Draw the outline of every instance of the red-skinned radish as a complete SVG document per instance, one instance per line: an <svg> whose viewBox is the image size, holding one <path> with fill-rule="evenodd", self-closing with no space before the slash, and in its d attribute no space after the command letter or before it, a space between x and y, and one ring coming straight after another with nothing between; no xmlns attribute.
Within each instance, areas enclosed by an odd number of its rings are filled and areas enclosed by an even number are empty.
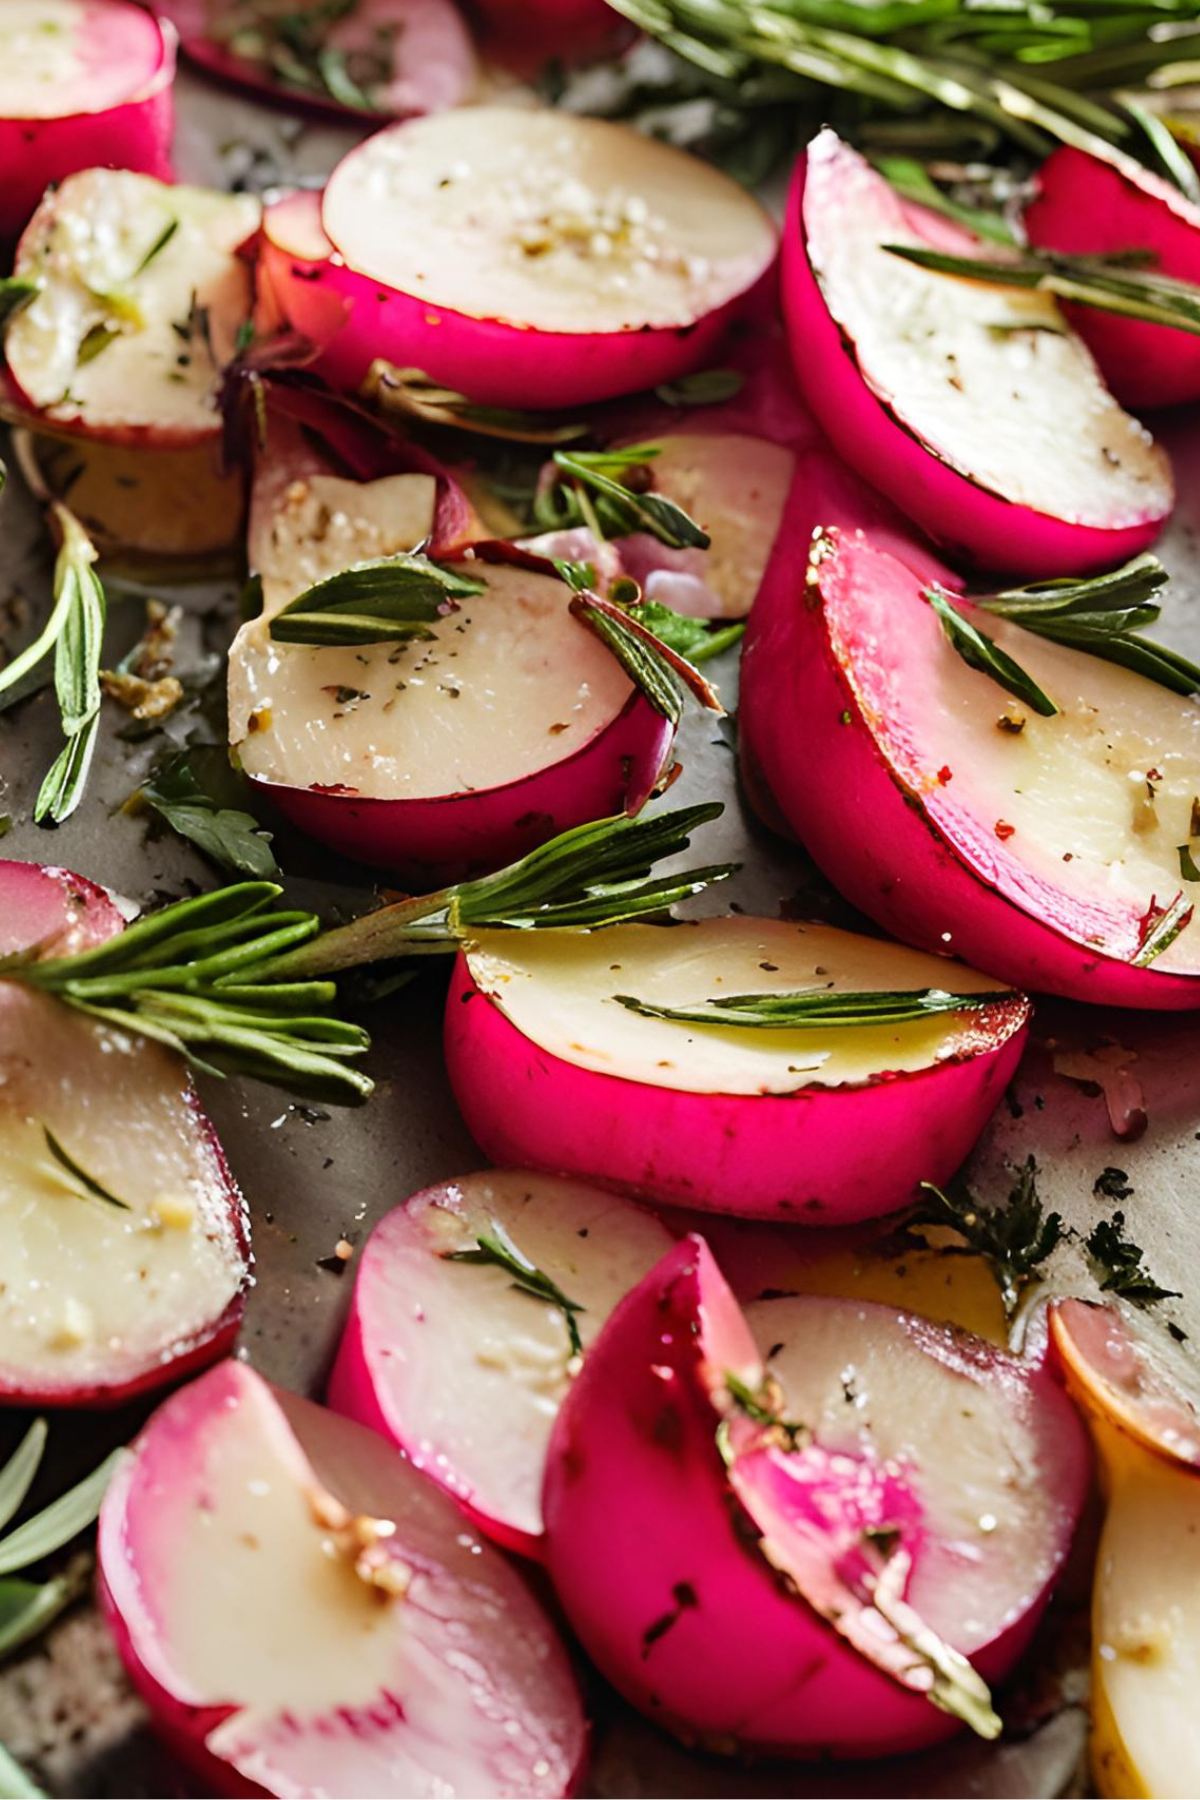
<svg viewBox="0 0 1200 1800"><path fill-rule="evenodd" d="M535 76L552 61L571 67L615 55L626 47L636 35L634 27L607 4L607 0L469 0L470 12L482 25L481 40L486 56L523 75Z"/></svg>
<svg viewBox="0 0 1200 1800"><path fill-rule="evenodd" d="M1169 462L1141 424L1123 412L1105 389L1085 346L1067 330L1052 299L1033 291L960 280L915 267L881 248L886 243L921 244L960 255L979 256L984 248L968 231L929 210L904 202L864 159L826 130L813 140L796 170L783 237L782 280L784 307L800 389L840 454L936 540L974 562L1036 575L1079 574L1116 563L1148 547L1169 515L1174 497Z"/></svg>
<svg viewBox="0 0 1200 1800"><path fill-rule="evenodd" d="M1052 717L1041 717L961 659L923 594L924 578L865 540L832 533L815 546L807 583L780 597L770 651L747 661L743 702L755 720L755 749L774 802L841 893L897 936L927 948L953 952L1021 986L1114 1005L1176 1009L1200 1006L1200 926L1192 920L1155 955L1153 933L1178 896L1183 914L1189 898L1178 846L1188 841L1200 762L1200 718L1192 702L1124 668L1041 638L963 601L959 610L1013 657L1061 709ZM848 807L868 828L846 832ZM823 779L807 778L819 745Z"/></svg>
<svg viewBox="0 0 1200 1800"><path fill-rule="evenodd" d="M4 177L0 192L0 239L14 239L27 223L49 185L95 165L129 169L162 179L172 179L171 150L174 126L173 84L176 54L175 33L130 0L6 0L0 15L0 166Z"/></svg>
<svg viewBox="0 0 1200 1800"><path fill-rule="evenodd" d="M567 114L480 106L393 126L349 153L328 180L321 218L335 253L315 274L352 308L348 336L357 349L356 379L363 378L374 356L414 368L481 403L551 411L630 394L712 363L730 324L768 273L775 256L775 227L759 203L716 169L622 125Z"/></svg>
<svg viewBox="0 0 1200 1800"><path fill-rule="evenodd" d="M674 1009L703 1009L713 996L836 989L846 992L946 989L967 995L995 989L973 970L833 929L737 916L664 928L633 923L590 934L545 931L484 933L464 947L452 980L445 1018L446 1066L471 1134L494 1162L565 1172L666 1204L803 1224L836 1224L890 1212L912 1197L920 1180L943 1181L965 1158L1016 1067L1030 1014L1024 995L1006 991L983 1006L901 1024L773 1030L688 1024L645 1016L617 1002L615 995Z"/></svg>
<svg viewBox="0 0 1200 1800"><path fill-rule="evenodd" d="M1135 160L1110 149L1104 160L1079 148L1063 145L1038 170L1034 195L1022 218L1031 244L1052 251L1101 256L1147 251L1153 256L1153 273L1200 285L1200 208L1169 181ZM1126 406L1154 408L1200 399L1200 340L1189 334L1069 301L1062 309L1094 355L1109 388Z"/></svg>
<svg viewBox="0 0 1200 1800"><path fill-rule="evenodd" d="M119 444L179 448L218 438L217 388L252 306L252 272L238 252L259 227L260 207L256 198L164 183L137 173L93 169L71 176L45 197L18 244L15 274L39 284L34 297L9 322L5 342L7 371L18 405L46 428L76 432Z"/></svg>
<svg viewBox="0 0 1200 1800"><path fill-rule="evenodd" d="M1047 1373L980 1341L877 1304L790 1296L740 1311L701 1238L679 1244L613 1314L565 1401L554 1429L544 1494L549 1569L568 1617L596 1664L637 1707L687 1740L728 1752L744 1748L785 1755L891 1755L935 1742L955 1729L951 1711L987 1735L999 1729L983 1682L1002 1680L1026 1646L1066 1554L1088 1485L1086 1437L1065 1396ZM946 1712L926 1697L935 1683Z"/></svg>
<svg viewBox="0 0 1200 1800"><path fill-rule="evenodd" d="M530 1172L495 1170L427 1188L384 1216L357 1260L354 1297L329 1388L329 1404L394 1441L412 1463L446 1488L480 1530L507 1548L535 1558L542 1554L541 1491L547 1445L557 1408L578 1366L566 1309L515 1282L502 1254L512 1252L533 1266L539 1288L549 1281L571 1304L583 1355L611 1311L671 1247L673 1235L650 1214L624 1200L581 1183ZM500 1247L502 1256L470 1262L485 1240Z"/></svg>
<svg viewBox="0 0 1200 1800"><path fill-rule="evenodd" d="M31 1406L113 1406L214 1359L233 1345L241 1320L251 1266L244 1203L180 1057L162 1046L91 1020L32 988L0 979L0 1207L5 1219L6 1273L0 1308L0 1404ZM65 870L0 862L0 954L67 955L93 947L121 930L123 917L104 891Z"/></svg>
<svg viewBox="0 0 1200 1800"><path fill-rule="evenodd" d="M271 31L279 9L255 0L156 0L157 11L172 20L188 58L211 73L285 102L356 119L390 119L439 110L464 103L477 77L470 34L454 0L357 0L330 17L309 65L285 44L279 45L285 69L290 65L306 78L302 82L277 71L272 59ZM362 98L350 103L352 89Z"/></svg>
<svg viewBox="0 0 1200 1800"><path fill-rule="evenodd" d="M101 1513L98 1543L101 1597L126 1667L168 1741L197 1768L209 1793L354 1796L367 1794L560 1796L572 1792L585 1749L586 1727L567 1655L538 1604L500 1554L474 1535L453 1503L373 1432L271 1386L245 1366L229 1360L175 1395L152 1417L114 1477Z"/></svg>

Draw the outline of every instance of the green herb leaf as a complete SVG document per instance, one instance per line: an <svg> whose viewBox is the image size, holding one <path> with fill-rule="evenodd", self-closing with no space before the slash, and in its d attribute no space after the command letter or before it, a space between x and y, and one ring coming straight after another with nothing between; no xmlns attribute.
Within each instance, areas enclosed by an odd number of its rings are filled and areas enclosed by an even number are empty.
<svg viewBox="0 0 1200 1800"><path fill-rule="evenodd" d="M118 330L105 323L98 323L90 327L81 340L76 360L79 367L85 366L94 360L116 340L121 334Z"/></svg>
<svg viewBox="0 0 1200 1800"><path fill-rule="evenodd" d="M933 180L926 166L912 157L892 155L877 155L872 159L879 171L900 194L948 217L986 240L1011 246L1017 241L1004 217L997 211L958 204Z"/></svg>
<svg viewBox="0 0 1200 1800"><path fill-rule="evenodd" d="M685 694L689 692L708 710L724 714L718 694L686 659L659 639L643 619L641 606L627 607L589 592L577 592L570 604L572 613L608 646L631 679L649 699L652 705L675 725L681 718Z"/></svg>
<svg viewBox="0 0 1200 1800"><path fill-rule="evenodd" d="M1190 842L1178 846L1177 850L1180 866L1181 878L1188 882L1200 882L1200 867L1197 867Z"/></svg>
<svg viewBox="0 0 1200 1800"><path fill-rule="evenodd" d="M811 1430L802 1423L786 1420L781 1413L782 1396L774 1382L768 1378L757 1392L735 1374L727 1370L722 1377L722 1383L737 1410L753 1422L778 1435L785 1449L793 1451L803 1448L812 1438Z"/></svg>
<svg viewBox="0 0 1200 1800"><path fill-rule="evenodd" d="M433 381L422 369L399 368L379 358L371 366L360 392L383 411L418 419L424 423L509 442L552 445L571 442L588 435L590 428L586 422L561 421L548 415L478 405L467 396Z"/></svg>
<svg viewBox="0 0 1200 1800"><path fill-rule="evenodd" d="M655 390L656 395L668 404L682 407L717 405L736 396L744 386L745 377L736 370L719 368L697 372L658 386Z"/></svg>
<svg viewBox="0 0 1200 1800"><path fill-rule="evenodd" d="M43 1125L43 1134L47 1148L58 1164L83 1190L85 1195L98 1200L119 1210L131 1211L129 1204L114 1194L78 1163L66 1150L48 1126Z"/></svg>
<svg viewBox="0 0 1200 1800"><path fill-rule="evenodd" d="M612 996L620 1005L643 1016L716 1028L743 1028L777 1030L834 1029L863 1026L888 1026L944 1014L959 1014L1014 1001L1012 990L959 994L933 989L902 991L838 991L829 986L793 992L734 995L706 1000L700 1009L661 1007L628 995Z"/></svg>
<svg viewBox="0 0 1200 1800"><path fill-rule="evenodd" d="M47 1800L46 1793L29 1778L4 1746L0 1744L0 1800Z"/></svg>
<svg viewBox="0 0 1200 1800"><path fill-rule="evenodd" d="M557 1284L524 1255L498 1220L492 1219L488 1233L479 1233L474 1249L444 1253L444 1260L477 1265L498 1267L513 1277L512 1285L523 1293L556 1307L562 1314L567 1330L572 1356L580 1356L583 1348L575 1316L587 1309L569 1299Z"/></svg>
<svg viewBox="0 0 1200 1800"><path fill-rule="evenodd" d="M1164 1288L1151 1277L1144 1264L1144 1251L1125 1236L1125 1215L1118 1209L1109 1220L1100 1220L1085 1241L1087 1251L1100 1276L1101 1291L1114 1293L1139 1306L1153 1305L1165 1299L1182 1297L1178 1292Z"/></svg>
<svg viewBox="0 0 1200 1800"><path fill-rule="evenodd" d="M656 446L640 445L613 452L554 452L554 462L573 488L581 512L575 523L599 523L598 535L610 538L645 532L672 548L707 548L712 540L677 504L660 494L629 485L634 470L643 468L657 450ZM587 518L586 496L595 496L594 521ZM553 527L567 523L561 512L551 515L548 523ZM610 470L626 478L622 482Z"/></svg>
<svg viewBox="0 0 1200 1800"><path fill-rule="evenodd" d="M655 601L641 600L637 607L636 616L662 643L695 665L711 658L739 641L744 636L745 626L741 621L728 624L690 617Z"/></svg>
<svg viewBox="0 0 1200 1800"><path fill-rule="evenodd" d="M0 1531L8 1525L23 1503L42 1460L49 1430L44 1418L37 1418L30 1426L18 1447L0 1472Z"/></svg>
<svg viewBox="0 0 1200 1800"><path fill-rule="evenodd" d="M1035 681L1004 651L960 613L943 590L932 587L924 590L926 598L938 616L948 639L964 662L989 677L1041 716L1055 716L1059 709Z"/></svg>
<svg viewBox="0 0 1200 1800"><path fill-rule="evenodd" d="M0 1539L0 1576L8 1575L24 1569L50 1555L95 1522L105 1493L123 1451L116 1450L86 1478L35 1516Z"/></svg>
<svg viewBox="0 0 1200 1800"><path fill-rule="evenodd" d="M273 641L324 646L347 646L431 638L430 624L456 609L459 600L484 593L484 584L440 566L418 551L355 564L314 584L272 617L269 629Z"/></svg>
<svg viewBox="0 0 1200 1800"><path fill-rule="evenodd" d="M278 872L271 846L271 834L263 829L251 813L222 805L197 779L192 757L185 751L174 755L158 768L140 790L140 796L174 831L190 841L219 866L229 871L257 878L269 878Z"/></svg>
<svg viewBox="0 0 1200 1800"><path fill-rule="evenodd" d="M0 330L20 310L30 302L38 292L41 284L38 280L13 276L0 279Z"/></svg>
<svg viewBox="0 0 1200 1800"><path fill-rule="evenodd" d="M92 1559L82 1554L63 1572L43 1582L34 1582L15 1577L0 1578L0 1658L6 1657L39 1635L50 1623L91 1587ZM7 1791L0 1785L0 1795Z"/></svg>
<svg viewBox="0 0 1200 1800"><path fill-rule="evenodd" d="M169 220L133 272L134 277L140 276L169 244L180 228L179 218L173 218Z"/></svg>
<svg viewBox="0 0 1200 1800"><path fill-rule="evenodd" d="M1036 1188L1036 1164L1032 1155L1026 1160L1005 1206L986 1207L966 1193L948 1192L924 1181L921 1186L926 1198L908 1218L908 1227L926 1225L948 1227L964 1239L967 1250L982 1257L995 1277L1007 1317L1013 1319L1026 1291L1039 1277L1039 1270L1068 1234L1059 1213L1045 1213Z"/></svg>

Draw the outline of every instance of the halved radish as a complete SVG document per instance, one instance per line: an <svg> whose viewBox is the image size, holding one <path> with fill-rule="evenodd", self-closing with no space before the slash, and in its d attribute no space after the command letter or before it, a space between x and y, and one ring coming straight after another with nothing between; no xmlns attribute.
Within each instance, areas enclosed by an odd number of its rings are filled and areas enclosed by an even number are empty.
<svg viewBox="0 0 1200 1800"><path fill-rule="evenodd" d="M562 408L636 391L711 363L730 320L775 260L776 229L758 202L718 170L622 125L551 111L474 107L389 128L350 153L335 170L325 190L321 217L336 254L317 274L350 301L363 350L424 372L478 401L527 408Z"/></svg>
<svg viewBox="0 0 1200 1800"><path fill-rule="evenodd" d="M821 132L800 161L793 185L783 243L783 298L800 389L841 454L937 540L981 563L1048 576L1107 566L1146 548L1173 507L1173 482L1166 455L1108 393L1084 344L1067 329L1053 300L1036 292L947 277L905 262L882 249L886 243L925 244L960 254L981 255L982 245L958 225L903 200L867 162L829 131Z"/></svg>
<svg viewBox="0 0 1200 1800"><path fill-rule="evenodd" d="M1186 1358L1160 1328L1139 1322L1131 1311L1071 1298L1057 1301L1049 1308L1050 1338L1074 1398L1087 1415L1126 1436L1133 1444L1193 1469L1200 1469L1200 1417L1195 1400L1173 1376L1171 1350Z"/></svg>
<svg viewBox="0 0 1200 1800"><path fill-rule="evenodd" d="M920 1179L942 1182L965 1158L1017 1064L1029 1017L1028 1002L966 968L827 927L736 916L662 927L632 924L592 933L491 932L466 946L452 981L444 1026L447 1064L461 1110L473 1135L493 1161L569 1172L661 1201L745 1216L827 1225L886 1213L910 1199ZM970 995L993 991L987 1004L899 1024L777 1029L682 1023L630 1010L616 995L661 1008L701 1011L719 996L802 991L876 992L932 988Z"/></svg>
<svg viewBox="0 0 1200 1800"><path fill-rule="evenodd" d="M514 1170L471 1175L426 1189L387 1214L372 1234L360 1259L350 1315L331 1380L329 1404L394 1440L412 1463L446 1488L479 1528L508 1548L536 1557L542 1552L541 1487L552 1421L586 1350L613 1308L672 1246L672 1234L650 1214L614 1196L570 1180ZM507 1253L533 1266L534 1288L519 1285ZM570 1303L573 1313L544 1295L547 1281Z"/></svg>
<svg viewBox="0 0 1200 1800"><path fill-rule="evenodd" d="M570 1792L585 1749L585 1724L567 1656L540 1607L501 1556L471 1532L457 1507L376 1434L269 1385L244 1365L229 1360L171 1398L153 1417L113 1479L102 1509L98 1542L102 1597L126 1666L164 1733L201 1770L208 1792L331 1796L488 1794L555 1797Z"/></svg>
<svg viewBox="0 0 1200 1800"><path fill-rule="evenodd" d="M46 424L119 443L177 447L216 437L221 429L215 391L251 307L251 268L236 252L259 226L260 204L252 197L163 183L141 174L92 168L70 177L44 199L18 246L15 273L38 283L38 293L9 323L5 345L8 372L19 401Z"/></svg>
<svg viewBox="0 0 1200 1800"><path fill-rule="evenodd" d="M1155 273L1200 284L1200 209L1175 186L1133 159L1110 150L1104 160L1074 147L1062 146L1039 169L1034 196L1023 217L1030 243L1049 250L1098 255L1135 251L1150 252ZM1110 388L1125 405L1143 407L1171 405L1200 398L1200 341L1189 334L1088 307L1064 304L1064 312L1093 353Z"/></svg>
<svg viewBox="0 0 1200 1800"><path fill-rule="evenodd" d="M454 0L352 0L348 6L312 9L311 18L261 0L156 0L157 10L175 23L186 54L199 65L226 79L322 110L359 118L401 117L457 106L466 98L477 74L470 36ZM283 18L291 23L290 35L278 29ZM297 19L304 52L297 54Z"/></svg>
<svg viewBox="0 0 1200 1800"><path fill-rule="evenodd" d="M554 61L569 67L610 56L625 48L635 35L634 27L603 0L469 0L470 10L483 24L482 43L488 56L521 73L532 76Z"/></svg>
<svg viewBox="0 0 1200 1800"><path fill-rule="evenodd" d="M96 164L129 169L170 180L174 115L172 86L175 70L175 34L130 0L3 0L0 25L0 238L14 238L26 225L48 185Z"/></svg>
<svg viewBox="0 0 1200 1800"><path fill-rule="evenodd" d="M568 826L641 806L662 774L674 735L670 723L631 682L609 650L570 613L571 590L556 578L515 566L460 565L485 590L429 625L429 638L354 647L313 647L272 641L269 621L306 587L353 564L411 549L435 534L439 481L431 474L411 471L362 482L323 472L328 466L297 432L282 438L276 421L256 486L251 522L251 562L263 579L264 615L241 628L229 655L230 740L245 770L300 827L345 855L402 873L418 891L464 872L508 863Z"/></svg>
<svg viewBox="0 0 1200 1800"><path fill-rule="evenodd" d="M1193 703L1124 668L1041 638L962 602L963 614L1021 665L1061 709L1041 718L961 659L924 596L922 577L866 541L830 535L814 550L808 587L796 586L772 640L773 655L747 667L746 706L759 710L756 748L775 802L841 893L900 937L929 948L949 950L1022 986L1117 1005L1181 1008L1200 1006L1200 923L1191 921L1155 956L1153 933L1178 896L1181 917L1190 893L1178 846L1187 845L1200 778L1200 715ZM847 806L867 829L846 831Z"/></svg>
<svg viewBox="0 0 1200 1800"><path fill-rule="evenodd" d="M106 891L92 882L65 869L4 860L0 864L0 957L37 948L46 956L70 955L93 947L123 929L123 916Z"/></svg>
<svg viewBox="0 0 1200 1800"><path fill-rule="evenodd" d="M676 1247L612 1315L562 1406L551 1443L544 1496L548 1566L569 1619L598 1666L643 1712L706 1748L802 1755L887 1755L933 1743L953 1730L952 1712L988 1735L998 1729L983 1682L1003 1679L1027 1643L1069 1547L1089 1480L1085 1434L1052 1378L982 1342L882 1306L809 1297L763 1302L742 1316L702 1239L691 1237Z"/></svg>

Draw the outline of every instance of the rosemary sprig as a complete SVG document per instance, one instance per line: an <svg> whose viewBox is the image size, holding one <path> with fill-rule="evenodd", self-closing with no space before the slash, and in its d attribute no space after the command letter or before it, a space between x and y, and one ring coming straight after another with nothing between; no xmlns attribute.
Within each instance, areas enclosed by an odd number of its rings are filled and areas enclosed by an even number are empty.
<svg viewBox="0 0 1200 1800"><path fill-rule="evenodd" d="M881 247L903 260L932 271L984 283L1036 291L1077 304L1193 334L1200 334L1200 287L1138 266L1132 258L1092 256L1026 249L1017 257L996 260L952 255L917 245L892 243Z"/></svg>
<svg viewBox="0 0 1200 1800"><path fill-rule="evenodd" d="M262 64L281 85L333 100L352 111L370 113L379 110L369 88L388 81L391 71L390 47L396 28L383 26L364 50L356 51L352 65L346 54L327 42L331 26L355 12L359 0L323 0L285 12L260 0L246 0L213 19L209 34L241 59Z"/></svg>
<svg viewBox="0 0 1200 1800"><path fill-rule="evenodd" d="M129 1203L121 1199L102 1184L71 1156L48 1126L43 1125L43 1135L48 1150L59 1165L83 1191L84 1195L97 1200L118 1210L131 1211Z"/></svg>
<svg viewBox="0 0 1200 1800"><path fill-rule="evenodd" d="M303 645L344 646L431 638L430 624L456 609L459 600L484 593L483 584L439 565L418 551L354 564L312 585L272 617L268 631L274 641Z"/></svg>
<svg viewBox="0 0 1200 1800"><path fill-rule="evenodd" d="M612 996L620 1005L643 1016L710 1027L784 1030L887 1026L939 1015L970 1012L1013 1000L1012 990L959 994L937 989L902 991L840 991L824 988L791 992L735 995L706 1000L702 1008L661 1007L629 995Z"/></svg>
<svg viewBox="0 0 1200 1800"><path fill-rule="evenodd" d="M645 532L671 548L707 548L712 540L675 502L653 491L649 465L660 452L655 445L636 445L613 451L554 451L553 462L563 479L545 489L534 502L538 523L546 529L566 529L588 524L601 538L615 538Z"/></svg>
<svg viewBox="0 0 1200 1800"><path fill-rule="evenodd" d="M1049 717L1059 713L1057 705L1018 663L958 611L950 595L937 587L925 589L925 597L940 620L946 636L963 661L976 670L989 676L1008 692L1020 699L1040 716Z"/></svg>
<svg viewBox="0 0 1200 1800"><path fill-rule="evenodd" d="M555 1282L525 1256L499 1221L491 1219L488 1233L478 1232L474 1249L444 1252L444 1260L474 1265L499 1267L511 1276L513 1287L535 1299L549 1303L560 1311L566 1327L572 1356L581 1356L583 1348L576 1316L586 1310L581 1304L571 1300Z"/></svg>
<svg viewBox="0 0 1200 1800"><path fill-rule="evenodd" d="M95 746L101 702L100 670L106 611L105 592L93 569L97 552L75 516L57 500L50 509L60 531L61 545L55 568L54 598L50 616L38 637L0 672L0 696L14 687L53 651L55 685L66 743L44 781L35 803L34 820L62 822L75 810L81 800Z"/></svg>
<svg viewBox="0 0 1200 1800"><path fill-rule="evenodd" d="M964 1251L981 1256L997 1282L1007 1318L1013 1319L1027 1290L1040 1279L1041 1267L1069 1234L1059 1212L1046 1213L1036 1191L1036 1160L1030 1155L1023 1166L1004 1206L986 1207L965 1192L947 1192L926 1181L921 1186L926 1198L908 1218L908 1226L932 1225L952 1228L964 1241Z"/></svg>
<svg viewBox="0 0 1200 1800"><path fill-rule="evenodd" d="M268 984L263 970L286 950L317 935L320 921L311 913L271 909L281 890L271 882L243 883L170 905L142 919L102 945L71 956L38 961L32 951L0 959L0 976L34 986L93 1018L165 1043L210 1075L243 1074L278 1085L300 1095L347 1105L367 1098L374 1084L351 1064L369 1048L367 1033L331 1013L337 989L328 981Z"/></svg>

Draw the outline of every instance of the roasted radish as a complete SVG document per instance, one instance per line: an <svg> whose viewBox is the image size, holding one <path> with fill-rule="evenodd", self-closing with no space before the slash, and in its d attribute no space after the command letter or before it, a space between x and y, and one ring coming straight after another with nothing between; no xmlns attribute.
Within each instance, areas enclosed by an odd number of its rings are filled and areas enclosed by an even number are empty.
<svg viewBox="0 0 1200 1800"><path fill-rule="evenodd" d="M117 1473L102 1508L99 1537L102 1596L126 1665L163 1731L219 1793L359 1795L367 1794L561 1796L571 1791L585 1745L585 1724L567 1656L541 1609L503 1558L469 1530L459 1509L373 1432L273 1387L232 1360L185 1388L155 1414Z"/></svg>
<svg viewBox="0 0 1200 1800"><path fill-rule="evenodd" d="M158 10L174 22L187 55L197 64L226 79L323 110L377 118L401 117L459 105L467 96L476 74L470 36L454 0L353 0L347 5L285 11L263 0L158 0Z"/></svg>
<svg viewBox="0 0 1200 1800"><path fill-rule="evenodd" d="M464 948L447 1003L445 1042L450 1079L471 1132L493 1161L565 1171L665 1202L753 1217L826 1225L886 1213L909 1200L921 1179L942 1182L966 1156L1017 1064L1029 1016L1026 998L961 966L833 929L737 916L663 928L632 923L591 934L541 931L482 933Z"/></svg>
<svg viewBox="0 0 1200 1800"><path fill-rule="evenodd" d="M541 1547L541 1484L553 1418L583 1355L612 1309L671 1247L672 1235L655 1218L625 1201L576 1182L530 1173L501 1171L474 1175L428 1188L388 1214L375 1229L360 1259L350 1316L331 1381L330 1405L393 1438L412 1463L447 1489L482 1530L510 1549L537 1556Z"/></svg>
<svg viewBox="0 0 1200 1800"><path fill-rule="evenodd" d="M66 869L10 861L0 862L0 957L36 949L45 956L69 955L100 943L121 930L124 922L120 911L104 889Z"/></svg>
<svg viewBox="0 0 1200 1800"><path fill-rule="evenodd" d="M1067 328L1053 300L1032 290L955 279L891 256L883 246L913 244L978 257L983 246L962 227L904 201L866 161L827 130L810 144L794 179L783 245L783 302L800 388L840 454L938 541L980 563L1045 576L1086 572L1132 555L1153 541L1173 506L1173 482L1166 456L1105 389L1087 349Z"/></svg>
<svg viewBox="0 0 1200 1800"><path fill-rule="evenodd" d="M0 22L0 238L13 238L24 228L48 185L97 165L133 170L170 180L174 116L172 86L175 70L175 34L130 0L4 0Z"/></svg>
<svg viewBox="0 0 1200 1800"><path fill-rule="evenodd" d="M683 1737L712 1748L796 1755L889 1755L937 1741L963 1719L987 1737L1000 1730L985 1683L1003 1679L1027 1644L1068 1549L1089 1481L1086 1438L1066 1398L1049 1376L982 1342L883 1306L810 1297L762 1301L743 1317L701 1238L680 1243L612 1315L562 1406L551 1443L544 1498L549 1570L570 1621L601 1670L642 1710Z"/></svg>
<svg viewBox="0 0 1200 1800"><path fill-rule="evenodd" d="M361 349L359 379L374 355L422 371L479 402L551 410L637 391L711 363L733 314L774 262L776 230L759 203L716 169L627 127L564 113L476 107L391 127L351 152L335 170L325 190L321 217L335 253L314 275L351 306L350 332Z"/></svg>
<svg viewBox="0 0 1200 1800"><path fill-rule="evenodd" d="M1200 926L1193 921L1190 840L1198 828L1193 808L1200 779L1200 716L1191 700L1125 667L1041 636L957 599L950 611L1015 662L1041 700L1020 699L960 654L917 573L867 542L833 534L815 548L808 583L783 600L770 654L747 662L743 702L755 718L755 746L768 786L789 823L842 893L896 935L930 949L947 949L1021 986L1119 1005L1177 1008L1200 1005ZM847 797L868 829L847 830ZM823 765L820 781L808 778L816 755Z"/></svg>
<svg viewBox="0 0 1200 1800"><path fill-rule="evenodd" d="M19 404L44 424L124 444L180 447L216 437L221 429L215 392L251 308L251 272L236 252L258 227L260 205L252 197L166 184L144 175L95 168L70 177L45 198L21 239L15 275L34 284L37 292L9 323L5 344L8 372Z"/></svg>
<svg viewBox="0 0 1200 1800"><path fill-rule="evenodd" d="M470 11L482 23L482 48L491 59L530 77L554 61L569 67L613 55L626 46L634 35L633 27L603 0L469 0Z"/></svg>

